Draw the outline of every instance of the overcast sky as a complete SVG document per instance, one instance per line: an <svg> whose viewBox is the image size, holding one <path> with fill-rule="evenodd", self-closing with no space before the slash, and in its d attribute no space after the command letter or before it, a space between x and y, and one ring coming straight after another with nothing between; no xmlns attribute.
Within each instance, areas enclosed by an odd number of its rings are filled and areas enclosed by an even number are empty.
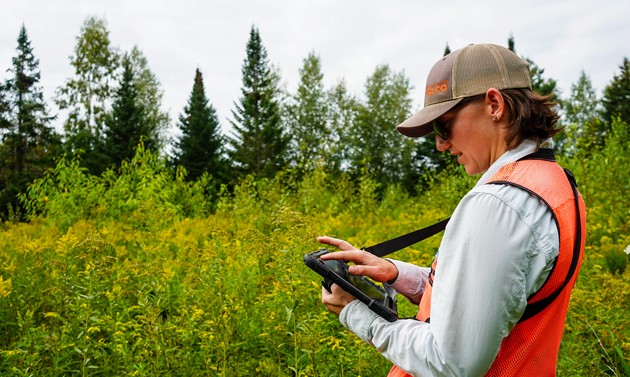
<svg viewBox="0 0 630 377"><path fill-rule="evenodd" d="M279 68L287 88L293 92L297 84L303 60L311 50L320 56L326 86L330 87L343 78L352 92L361 95L366 79L379 64L387 64L396 72L403 71L414 85L414 108L422 107L426 76L431 67L441 56L447 43L453 51L470 43L494 43L506 46L509 35L514 36L517 54L530 58L545 71L545 77L556 79L563 94L567 96L583 70L588 75L599 94L618 71L624 57L630 58L630 0L580 0L564 1L542 0L499 1L481 0L428 1L416 0L125 0L1 0L0 25L0 78L5 79L15 53L20 26L25 25L35 54L39 61L45 95L53 111L52 99L54 91L74 74L69 62L82 24L88 16L99 16L107 21L112 46L128 51L136 44L144 54L164 93L163 106L175 121L183 109L191 92L195 69L199 68L203 73L207 96L218 112L221 124L226 128L242 85L241 71L246 45L252 24L258 28L271 64Z"/></svg>

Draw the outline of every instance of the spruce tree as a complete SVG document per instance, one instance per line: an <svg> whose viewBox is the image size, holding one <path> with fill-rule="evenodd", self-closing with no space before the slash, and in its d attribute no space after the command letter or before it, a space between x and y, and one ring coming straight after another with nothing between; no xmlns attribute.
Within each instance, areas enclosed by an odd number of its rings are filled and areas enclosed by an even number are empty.
<svg viewBox="0 0 630 377"><path fill-rule="evenodd" d="M54 163L53 159L58 151L60 144L59 136L49 124L53 117L49 116L40 83L39 61L35 56L25 26L22 25L17 41L17 54L12 60L12 66L8 71L12 74L0 87L0 218L7 218L10 212L19 213L21 209L17 198L17 194L25 191L28 184L33 180L41 176L46 168L52 167Z"/></svg>
<svg viewBox="0 0 630 377"><path fill-rule="evenodd" d="M133 71L134 83L137 93L137 105L144 109L144 116L148 124L152 125L155 129L157 140L156 150L161 150L166 143L165 136L165 132L169 126L170 121L170 117L168 113L162 110L162 104L163 92L160 87L160 82L149 68L147 59L138 47L135 45L127 55L128 59L130 60Z"/></svg>
<svg viewBox="0 0 630 377"><path fill-rule="evenodd" d="M456 162L452 156L446 152L439 152L436 148L435 139L435 135L432 133L428 135L414 140L413 149L411 156L411 164L406 168L408 169L404 179L404 186L410 190L422 189L428 185L434 172L443 170L448 166L455 166ZM447 43L442 56L449 55L452 51Z"/></svg>
<svg viewBox="0 0 630 377"><path fill-rule="evenodd" d="M242 67L242 79L241 98L232 112L233 120L230 121L233 131L229 141L231 146L230 155L232 162L239 173L244 174L253 174L259 177L272 177L279 171L285 167L287 147L289 140L283 129L278 97L279 93L278 83L279 77L269 66L266 50L256 27L252 27L246 49L246 57Z"/></svg>
<svg viewBox="0 0 630 377"><path fill-rule="evenodd" d="M157 136L155 132L155 125L148 123L145 117L144 108L138 104L138 93L134 83L133 70L129 58L125 55L122 65L123 71L119 87L115 94L111 112L106 119L105 137L102 154L107 157L109 164L118 165L124 160L131 160L134 156L137 145L142 141L146 150L156 151L158 145Z"/></svg>
<svg viewBox="0 0 630 377"><path fill-rule="evenodd" d="M220 131L220 126L215 109L209 102L206 96L202 73L196 68L193 87L188 102L179 118L178 127L182 134L176 144L177 148L174 159L175 164L182 166L188 171L188 178L194 181L206 173L214 177L217 182L225 181L226 168L223 153L223 145L224 141Z"/></svg>
<svg viewBox="0 0 630 377"><path fill-rule="evenodd" d="M567 100L563 101L563 116L565 128L559 136L555 147L560 153L571 156L578 155L582 157L587 156L604 145L605 136L605 132L600 115L601 111L601 105L591 81L584 71L582 71L578 81L572 85L570 96Z"/></svg>
<svg viewBox="0 0 630 377"><path fill-rule="evenodd" d="M515 50L515 43L514 38L512 34L510 34L510 37L508 39L508 44L507 48L513 52L517 52Z"/></svg>
<svg viewBox="0 0 630 377"><path fill-rule="evenodd" d="M614 75L613 80L605 87L602 100L603 108L603 118L607 125L605 128L610 129L614 119L618 117L627 124L630 125L630 59L624 58L623 63L619 66L620 72Z"/></svg>
<svg viewBox="0 0 630 377"><path fill-rule="evenodd" d="M558 89L556 80L551 78L544 78L544 68L540 67L529 58L523 58L528 62L530 66L530 74L532 82L532 89L533 91L542 95L552 95L552 100L558 100L560 97Z"/></svg>
<svg viewBox="0 0 630 377"><path fill-rule="evenodd" d="M300 73L300 81L296 93L292 98L292 102L288 107L288 128L291 139L291 160L299 166L301 170L308 171L313 169L318 163L329 160L331 145L329 122L329 108L323 83L323 75L319 58L316 54L310 53L304 60Z"/></svg>
<svg viewBox="0 0 630 377"><path fill-rule="evenodd" d="M531 81L532 81L532 89L533 91L542 95L552 95L552 99L558 100L561 97L558 89L556 80L549 78L549 79L544 77L544 69L540 67L532 60L526 57L522 57L529 65ZM508 48L516 54L514 37L511 35L508 39Z"/></svg>

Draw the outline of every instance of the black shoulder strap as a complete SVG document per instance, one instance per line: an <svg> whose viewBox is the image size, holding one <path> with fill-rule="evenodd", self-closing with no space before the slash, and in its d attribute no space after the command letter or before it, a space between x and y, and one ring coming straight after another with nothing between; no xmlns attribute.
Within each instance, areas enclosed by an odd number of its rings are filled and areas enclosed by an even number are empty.
<svg viewBox="0 0 630 377"><path fill-rule="evenodd" d="M363 250L367 251L377 256L382 257L412 245L438 233L443 230L450 219L450 217L435 224L429 226L375 245L363 248Z"/></svg>
<svg viewBox="0 0 630 377"><path fill-rule="evenodd" d="M556 299L571 280L577 268L581 247L582 230L581 223L581 219L579 201L579 194L577 190L577 183L574 176L570 170L564 168L564 171L571 186L575 200L576 214L576 236L571 263L566 277L561 286L548 296L535 302L527 304L525 311L519 321L520 322L524 321L534 316L539 313L547 307ZM554 151L551 149L542 148L537 151L518 160L535 160L556 161ZM538 197L548 206L545 200L535 193L521 186L504 181L499 182L492 182L496 184L509 184L520 187ZM553 269L549 274L553 273Z"/></svg>
<svg viewBox="0 0 630 377"><path fill-rule="evenodd" d="M561 286L556 289L553 293L542 299L532 303L528 303L524 312L519 322L522 322L534 316L539 313L551 304L561 293L571 280L577 268L581 249L582 231L580 210L579 201L579 195L577 189L577 183L571 171L565 168L563 168L571 185L575 200L576 214L576 236L571 263L566 277Z"/></svg>
<svg viewBox="0 0 630 377"><path fill-rule="evenodd" d="M450 218L448 218L429 226L372 246L362 248L362 249L380 257L385 256L426 239L444 230ZM543 159L553 161L555 161L554 150L542 148L534 153L524 157L521 159Z"/></svg>
<svg viewBox="0 0 630 377"><path fill-rule="evenodd" d="M549 148L539 148L538 150L534 152L519 159L518 161L529 160L543 160L556 162L555 154L553 150Z"/></svg>
<svg viewBox="0 0 630 377"><path fill-rule="evenodd" d="M566 277L563 283L558 289L548 296L534 303L528 304L524 313L519 322L521 322L534 316L544 309L559 296L562 291L571 280L577 268L581 246L582 232L579 199L576 180L571 172L565 168L564 170L571 185L575 199L577 228L576 226L576 237L571 264ZM412 245L438 233L444 230L450 218L447 218L435 224L378 244L362 249L378 256L382 257ZM545 149L541 148L538 151L523 158L521 160L537 159L551 161L555 161L555 157L552 149ZM511 184L508 182L494 182L501 184Z"/></svg>

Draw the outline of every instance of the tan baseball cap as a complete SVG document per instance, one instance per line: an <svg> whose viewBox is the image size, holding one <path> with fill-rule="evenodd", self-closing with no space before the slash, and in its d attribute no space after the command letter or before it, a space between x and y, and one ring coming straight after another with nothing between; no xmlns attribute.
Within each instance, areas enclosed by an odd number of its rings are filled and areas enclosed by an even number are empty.
<svg viewBox="0 0 630 377"><path fill-rule="evenodd" d="M445 56L434 65L429 74L425 91L424 108L396 127L401 134L411 137L419 137L427 135L433 131L431 122L453 108L464 98L485 93L491 87L500 90L506 89L527 88L532 89L528 63L510 50L502 46L491 44L471 44Z"/></svg>

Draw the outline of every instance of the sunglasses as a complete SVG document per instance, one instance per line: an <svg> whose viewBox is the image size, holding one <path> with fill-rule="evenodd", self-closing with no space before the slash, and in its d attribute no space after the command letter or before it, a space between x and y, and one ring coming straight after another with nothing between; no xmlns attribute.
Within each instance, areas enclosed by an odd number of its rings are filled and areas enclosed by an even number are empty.
<svg viewBox="0 0 630 377"><path fill-rule="evenodd" d="M432 125L434 133L439 137L444 140L448 140L449 134L447 126L450 122L436 119L432 121ZM485 94L482 94L464 98L461 102L454 107L450 112L458 111L472 103L482 100L485 96Z"/></svg>
<svg viewBox="0 0 630 377"><path fill-rule="evenodd" d="M444 140L448 140L448 131L446 127L446 122L440 121L436 119L432 121L432 125L434 133L439 137Z"/></svg>

